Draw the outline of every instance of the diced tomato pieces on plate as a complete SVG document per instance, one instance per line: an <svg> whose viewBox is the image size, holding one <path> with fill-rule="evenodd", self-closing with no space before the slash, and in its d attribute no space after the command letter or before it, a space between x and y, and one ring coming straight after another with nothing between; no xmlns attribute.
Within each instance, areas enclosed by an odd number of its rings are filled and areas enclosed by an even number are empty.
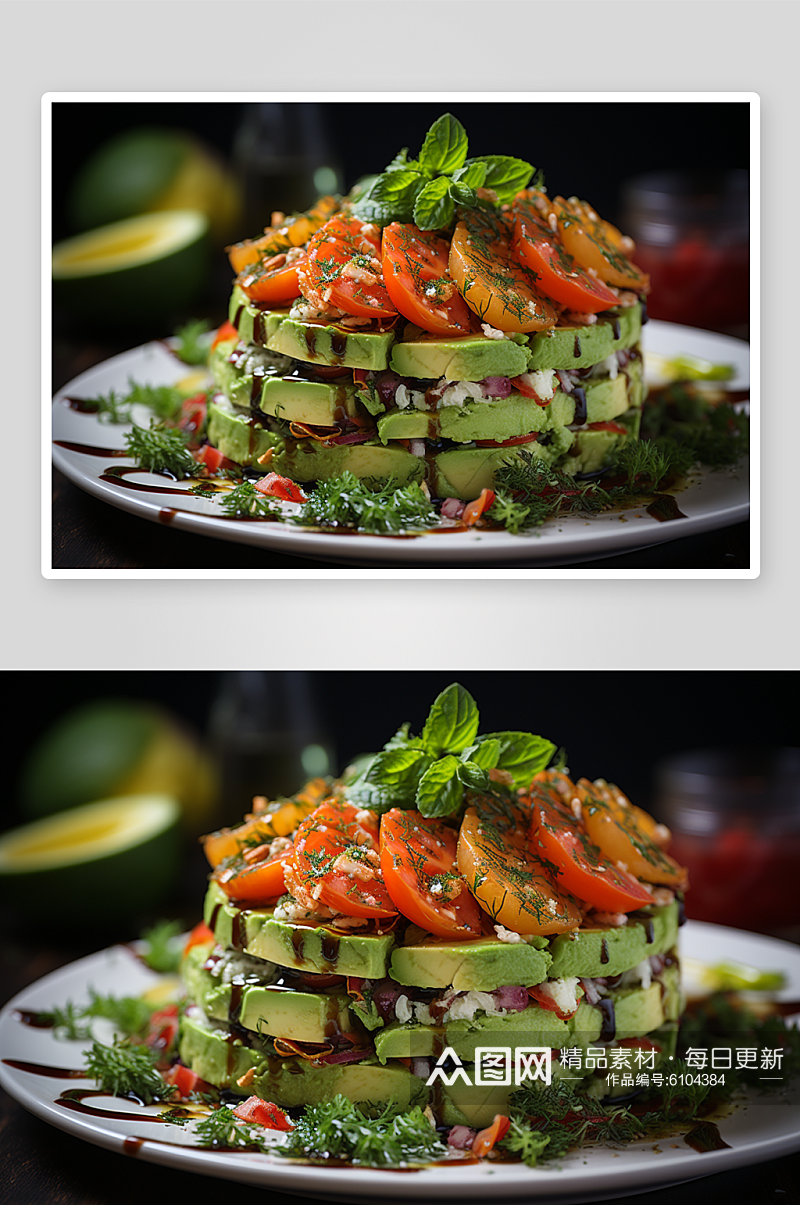
<svg viewBox="0 0 800 1205"><path fill-rule="evenodd" d="M182 1064L176 1063L167 1071L162 1074L165 1082L172 1085L177 1089L181 1099L187 1099L193 1091L201 1092L208 1089L208 1085L194 1071Z"/></svg>
<svg viewBox="0 0 800 1205"><path fill-rule="evenodd" d="M258 1124L268 1129L287 1131L294 1128L288 1117L279 1107L256 1096L252 1096L232 1110L233 1114L241 1120L253 1124Z"/></svg>
<svg viewBox="0 0 800 1205"><path fill-rule="evenodd" d="M462 515L462 522L468 526L474 525L483 514L490 509L494 502L495 498L495 491L488 489L483 489L479 497L467 505Z"/></svg>
<svg viewBox="0 0 800 1205"><path fill-rule="evenodd" d="M255 483L255 488L266 495L273 496L281 500L299 503L308 500L297 484L289 479L272 471Z"/></svg>
<svg viewBox="0 0 800 1205"><path fill-rule="evenodd" d="M184 947L184 956L195 946L215 941L213 932L204 921L200 921L192 930Z"/></svg>
<svg viewBox="0 0 800 1205"><path fill-rule="evenodd" d="M224 456L220 451L209 444L205 444L194 453L195 459L199 462L205 465L208 470L213 473L221 469L234 468L234 463Z"/></svg>

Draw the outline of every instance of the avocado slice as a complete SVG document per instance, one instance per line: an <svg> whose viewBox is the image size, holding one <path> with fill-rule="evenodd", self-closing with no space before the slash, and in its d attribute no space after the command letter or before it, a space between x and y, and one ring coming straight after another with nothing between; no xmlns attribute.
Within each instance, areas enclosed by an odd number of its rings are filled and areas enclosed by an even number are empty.
<svg viewBox="0 0 800 1205"><path fill-rule="evenodd" d="M385 978L389 958L394 942L392 934L339 933L329 926L293 923L274 919L272 908L240 909L235 907L216 884L212 882L205 897L204 918L219 944L280 965L314 973L329 973L374 979Z"/></svg>
<svg viewBox="0 0 800 1205"><path fill-rule="evenodd" d="M296 372L286 376L275 374L264 374L259 404L263 412L287 421L319 426L331 426L360 413L355 387L352 382L335 380L329 381L315 380Z"/></svg>
<svg viewBox="0 0 800 1205"><path fill-rule="evenodd" d="M597 322L589 326L565 325L531 335L529 341L527 371L546 369L569 369L588 368L606 358L614 351L631 347L637 343L641 335L642 315L641 303L598 315Z"/></svg>
<svg viewBox="0 0 800 1205"><path fill-rule="evenodd" d="M305 990L278 973L273 984L223 983L202 967L213 947L209 944L192 947L182 964L181 973L191 999L201 1007L208 1016L262 1034L304 1042L323 1042L333 1034L362 1032L354 1024L349 1008L350 998L341 991L316 992Z"/></svg>
<svg viewBox="0 0 800 1205"><path fill-rule="evenodd" d="M581 929L572 934L557 935L550 942L552 965L549 973L551 978L565 978L575 976L590 978L614 976L631 969L647 957L668 951L677 943L679 912L677 900L662 907L653 907L644 912L631 914L626 925L599 929Z"/></svg>
<svg viewBox="0 0 800 1205"><path fill-rule="evenodd" d="M229 403L218 397L208 404L208 419L207 434L209 442L230 460L242 465L255 464L270 448L281 448L282 438L263 427L247 412L235 411Z"/></svg>
<svg viewBox="0 0 800 1205"><path fill-rule="evenodd" d="M381 483L394 479L398 486L425 478L425 461L395 443L383 445L376 441L352 445L325 445L313 439L296 440L286 439L276 451L271 466L275 471L296 481L305 482L328 479L349 471L359 478Z"/></svg>
<svg viewBox="0 0 800 1205"><path fill-rule="evenodd" d="M390 974L398 983L426 988L446 988L451 986L457 991L481 990L488 991L507 984L534 985L548 978L551 961L546 938L535 938L533 942L507 943L493 937L463 942L449 942L431 937L416 943L397 947L392 952Z"/></svg>
<svg viewBox="0 0 800 1205"><path fill-rule="evenodd" d="M391 357L391 369L404 377L435 379L444 378L455 381L477 381L492 376L516 377L527 370L528 354L526 347L508 338L494 339L482 336L467 336L451 339L444 339L409 326L393 347Z"/></svg>

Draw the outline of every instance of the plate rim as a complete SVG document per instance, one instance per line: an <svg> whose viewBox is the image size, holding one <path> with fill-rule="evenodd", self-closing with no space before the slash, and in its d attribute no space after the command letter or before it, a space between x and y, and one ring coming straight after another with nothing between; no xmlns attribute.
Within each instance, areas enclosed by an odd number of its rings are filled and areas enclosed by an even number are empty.
<svg viewBox="0 0 800 1205"><path fill-rule="evenodd" d="M70 393L90 386L98 373L111 369L122 374L129 359L149 354L171 356L177 375L187 375L193 370L173 357L168 340L153 340L104 359L65 384L49 400L47 424L52 462L72 483L100 501L150 522L163 522L165 511L170 513L169 526L175 530L298 558L298 568L264 571L286 575L314 573L314 567L303 568L303 557L326 562L323 574L344 563L352 572L419 573L480 573L499 561L509 563L501 572L529 575L564 566L571 577L570 561L605 558L652 547L740 522L749 517L754 474L748 457L735 467L722 470L725 482L722 501L685 518L663 523L648 519L643 507L626 512L625 525L612 512L597 516L586 517L569 515L529 534L513 537L508 532L458 532L458 541L441 534L395 538L380 536L330 534L266 523L248 525L210 514L177 510L157 494L128 493L102 480L81 464L80 456L56 445L54 425L57 408ZM651 319L656 334L683 332L733 348L742 356L750 357L750 343L730 336ZM61 570L53 567L48 522L43 527L43 572L48 576L95 574L98 570ZM701 469L683 496L688 497L718 476L715 470ZM691 570L693 576L733 575L729 571ZM751 535L751 561L757 561L756 532ZM757 576L758 568L752 566L736 575ZM192 572L193 577L214 575L213 569ZM646 526L637 532L636 520L646 519ZM51 514L51 496L44 512ZM617 571L635 577L637 571ZM596 577L603 569L587 571Z"/></svg>
<svg viewBox="0 0 800 1205"><path fill-rule="evenodd" d="M573 1154L582 1160L579 1167L527 1169L522 1165L501 1165L509 1170L498 1175L498 1168L465 1168L434 1166L414 1173L412 1183L392 1170L375 1168L340 1169L347 1178L340 1195L328 1188L331 1169L299 1163L284 1164L262 1155L227 1154L184 1145L160 1145L146 1137L136 1153L148 1162L284 1191L299 1192L319 1190L321 1196L367 1202L373 1190L393 1199L403 1199L423 1189L445 1201L456 1196L468 1201L486 1192L488 1174L497 1199L511 1199L533 1189L541 1201L601 1200L610 1195L675 1184L800 1151L800 1131L796 1130L750 1141L737 1137L737 1146L704 1153L702 1166L692 1165L697 1153L688 1148L671 1157L673 1163L623 1169L609 1168L592 1169L584 1151ZM80 979L85 989L94 968L111 974L118 959L131 978L145 983L159 978L137 961L135 943L113 945L60 967L22 989L0 1009L0 1034L20 1023L12 1016L16 1010L34 1005L30 997L41 996L67 979ZM17 1102L45 1122L93 1144L122 1154L126 1136L107 1125L104 1120L57 1110L56 1103L14 1077L13 1070L0 1061L0 1084ZM768 956L795 959L794 975L800 983L800 948L788 942L722 926L688 920L686 934L695 943L716 935L727 941L757 942ZM60 1043L49 1030L33 1031L37 1037L78 1054L77 1043ZM633 1148L639 1157L654 1143L644 1143ZM586 1188L589 1177L598 1190ZM143 1112L141 1124L147 1125L147 1114ZM51 1085L66 1081L48 1080ZM64 1059L67 1067L75 1060Z"/></svg>

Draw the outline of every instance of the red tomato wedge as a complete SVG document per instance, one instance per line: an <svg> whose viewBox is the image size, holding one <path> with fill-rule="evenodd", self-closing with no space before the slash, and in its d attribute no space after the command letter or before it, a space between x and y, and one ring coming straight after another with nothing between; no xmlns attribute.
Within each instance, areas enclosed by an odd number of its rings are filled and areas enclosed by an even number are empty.
<svg viewBox="0 0 800 1205"><path fill-rule="evenodd" d="M307 256L295 252L291 259L282 253L263 260L257 267L247 269L238 276L236 282L250 299L255 302L279 305L289 303L299 296L300 292L298 269Z"/></svg>
<svg viewBox="0 0 800 1205"><path fill-rule="evenodd" d="M477 447L491 447L498 448L516 446L534 442L538 439L539 433L536 431L526 435L510 438L504 441L484 440L476 440L475 443Z"/></svg>
<svg viewBox="0 0 800 1205"><path fill-rule="evenodd" d="M192 1092L199 1092L208 1091L210 1086L197 1075L194 1071L182 1064L176 1063L168 1070L162 1073L162 1077L166 1083L174 1086L177 1090L180 1099L187 1100Z"/></svg>
<svg viewBox="0 0 800 1205"><path fill-rule="evenodd" d="M298 485L291 480L276 473L269 473L254 484L255 488L266 495L273 496L281 500L300 503L308 500L302 492Z"/></svg>
<svg viewBox="0 0 800 1205"><path fill-rule="evenodd" d="M620 869L591 842L579 819L567 800L545 775L537 775L532 785L529 798L532 806L531 839L543 856L555 865L558 871L558 882L579 899L601 910L623 912L652 904L652 896L632 875ZM572 786L572 797L577 799L577 790ZM566 776L559 776L562 785Z"/></svg>
<svg viewBox="0 0 800 1205"><path fill-rule="evenodd" d="M214 933L203 920L193 927L186 942L183 952L184 956L195 946L214 942L215 938Z"/></svg>
<svg viewBox="0 0 800 1205"><path fill-rule="evenodd" d="M351 315L375 318L395 318L397 313L386 287L381 267L379 235L376 227L367 225L350 216L337 215L324 224L313 236L307 246L307 259L297 268L300 290L305 298L322 310L332 307Z"/></svg>
<svg viewBox="0 0 800 1205"><path fill-rule="evenodd" d="M232 340L238 341L239 337L237 329L229 321L225 321L217 330L212 344L212 348L216 347L219 343Z"/></svg>
<svg viewBox="0 0 800 1205"><path fill-rule="evenodd" d="M268 1129L284 1131L292 1130L294 1126L285 1113L275 1104L264 1100L256 1096L252 1096L231 1110L234 1115L241 1120L253 1124L258 1124Z"/></svg>
<svg viewBox="0 0 800 1205"><path fill-rule="evenodd" d="M458 866L473 896L494 921L516 932L524 934L551 934L575 930L580 924L583 912L577 901L556 884L555 875L529 845L530 811L522 801L496 793L472 793L468 794L468 805L461 825L457 853Z"/></svg>
<svg viewBox="0 0 800 1205"><path fill-rule="evenodd" d="M218 868L212 876L230 899L254 904L274 902L286 890L284 872L286 863L294 851L291 845L270 856L268 844L251 848L235 859L233 864ZM253 857L263 850L262 858Z"/></svg>
<svg viewBox="0 0 800 1205"><path fill-rule="evenodd" d="M461 336L469 334L472 329L472 313L459 292L448 270L450 243L433 232L421 231L414 225L394 222L383 229L381 254L384 279L391 300L400 314L426 331L437 334Z"/></svg>
<svg viewBox="0 0 800 1205"><path fill-rule="evenodd" d="M377 817L333 798L321 804L299 827L295 836L295 848L287 876L289 890L297 895L297 888L330 909L348 916L373 918L394 917L397 911L383 879L379 849L379 825Z"/></svg>
<svg viewBox="0 0 800 1205"><path fill-rule="evenodd" d="M415 811L392 809L381 817L380 832L381 867L387 889L399 913L429 932L442 937L479 937L481 933L480 909L468 890L456 864L457 832L439 820L425 817Z"/></svg>
<svg viewBox="0 0 800 1205"><path fill-rule="evenodd" d="M512 247L520 262L537 274L539 289L552 299L577 311L594 313L609 309L617 304L618 298L608 287L578 264L565 248L559 237L536 207L536 194L525 196L518 196L513 205L514 228Z"/></svg>

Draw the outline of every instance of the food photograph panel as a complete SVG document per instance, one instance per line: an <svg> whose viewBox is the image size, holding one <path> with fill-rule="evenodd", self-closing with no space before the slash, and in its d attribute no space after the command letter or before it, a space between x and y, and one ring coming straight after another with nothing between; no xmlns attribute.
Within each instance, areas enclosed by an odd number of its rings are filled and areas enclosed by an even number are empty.
<svg viewBox="0 0 800 1205"><path fill-rule="evenodd" d="M229 672L36 672L3 675L6 696L37 694L36 724L23 708L9 718L9 787L0 836L0 925L4 970L0 1011L0 1176L15 1204L124 1205L150 1197L189 1194L201 1205L234 1190L238 1201L375 1200L635 1201L694 1205L728 1194L760 1205L792 1197L800 1168L800 909L800 751L785 697L796 690L795 674L771 672L253 671Z"/></svg>
<svg viewBox="0 0 800 1205"><path fill-rule="evenodd" d="M45 576L257 574L286 576L449 575L758 576L758 545L750 521L751 468L750 345L758 339L757 280L758 100L753 94L369 94L168 96L54 93L43 99L43 304L45 475L42 568Z"/></svg>

